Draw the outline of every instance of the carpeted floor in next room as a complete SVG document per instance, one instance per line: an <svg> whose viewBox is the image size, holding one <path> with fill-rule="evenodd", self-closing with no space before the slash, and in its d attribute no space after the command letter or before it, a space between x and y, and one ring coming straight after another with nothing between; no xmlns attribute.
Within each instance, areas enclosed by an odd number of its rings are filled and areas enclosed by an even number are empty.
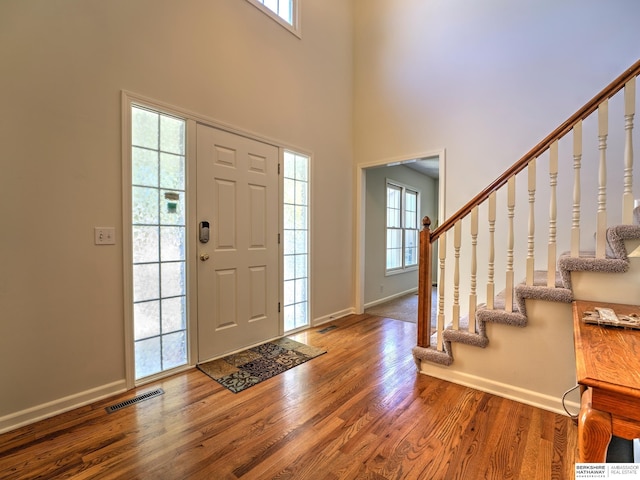
<svg viewBox="0 0 640 480"><path fill-rule="evenodd" d="M378 304L366 309L365 313L413 323L417 323L418 301L418 297L417 293L411 293L406 295L399 297L384 303ZM435 326L435 321L437 317L437 300L436 287L432 287L432 325Z"/></svg>

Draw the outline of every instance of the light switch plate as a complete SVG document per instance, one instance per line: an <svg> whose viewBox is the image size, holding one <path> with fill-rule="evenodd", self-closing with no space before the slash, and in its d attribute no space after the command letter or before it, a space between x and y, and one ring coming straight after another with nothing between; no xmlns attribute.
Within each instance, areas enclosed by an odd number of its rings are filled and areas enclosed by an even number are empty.
<svg viewBox="0 0 640 480"><path fill-rule="evenodd" d="M115 245L115 227L95 227L94 229L95 245Z"/></svg>

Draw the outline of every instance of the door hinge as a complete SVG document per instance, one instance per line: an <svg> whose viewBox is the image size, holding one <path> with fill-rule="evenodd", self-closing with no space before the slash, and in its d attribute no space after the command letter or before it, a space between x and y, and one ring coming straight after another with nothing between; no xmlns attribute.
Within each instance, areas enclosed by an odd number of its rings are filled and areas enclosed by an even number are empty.
<svg viewBox="0 0 640 480"><path fill-rule="evenodd" d="M281 242L281 235L279 232L277 236L278 237L277 241L279 245Z"/></svg>
<svg viewBox="0 0 640 480"><path fill-rule="evenodd" d="M279 176L280 172L280 170L281 166L280 168L281 164L279 162L278 165L277 172Z"/></svg>
<svg viewBox="0 0 640 480"><path fill-rule="evenodd" d="M282 303L278 302L278 313L282 312L281 311L281 304Z"/></svg>

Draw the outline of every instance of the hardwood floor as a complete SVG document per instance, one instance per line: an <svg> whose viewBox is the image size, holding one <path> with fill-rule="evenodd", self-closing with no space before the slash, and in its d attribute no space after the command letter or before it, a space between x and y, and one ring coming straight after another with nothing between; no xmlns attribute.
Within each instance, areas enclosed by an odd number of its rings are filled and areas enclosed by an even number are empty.
<svg viewBox="0 0 640 480"><path fill-rule="evenodd" d="M573 479L577 431L569 418L416 373L410 350L415 343L416 324L366 315L353 315L333 323L339 327L322 333L326 325L290 337L299 341L328 348L328 353L235 395L195 369L101 402L5 434L0 436L0 479L66 478L135 479L423 479ZM107 415L105 407L159 387L166 393Z"/></svg>

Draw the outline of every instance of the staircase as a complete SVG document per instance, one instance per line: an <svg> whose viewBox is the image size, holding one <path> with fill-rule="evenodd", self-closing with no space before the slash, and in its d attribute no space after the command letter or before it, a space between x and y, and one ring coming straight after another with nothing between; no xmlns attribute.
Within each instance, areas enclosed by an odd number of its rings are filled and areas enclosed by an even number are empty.
<svg viewBox="0 0 640 480"><path fill-rule="evenodd" d="M635 112L636 77L640 74L640 65L638 61L462 208L432 232L426 216L420 238L418 341L412 353L420 372L554 411L563 412L567 406L578 409L578 393L563 399L564 393L575 385L571 302L575 299L638 304L640 296L640 207L634 207L633 180L633 120ZM438 284L438 319L431 319L431 283ZM439 264L437 283L431 276L434 252ZM609 112L613 125L622 125L623 129L609 131Z"/></svg>

